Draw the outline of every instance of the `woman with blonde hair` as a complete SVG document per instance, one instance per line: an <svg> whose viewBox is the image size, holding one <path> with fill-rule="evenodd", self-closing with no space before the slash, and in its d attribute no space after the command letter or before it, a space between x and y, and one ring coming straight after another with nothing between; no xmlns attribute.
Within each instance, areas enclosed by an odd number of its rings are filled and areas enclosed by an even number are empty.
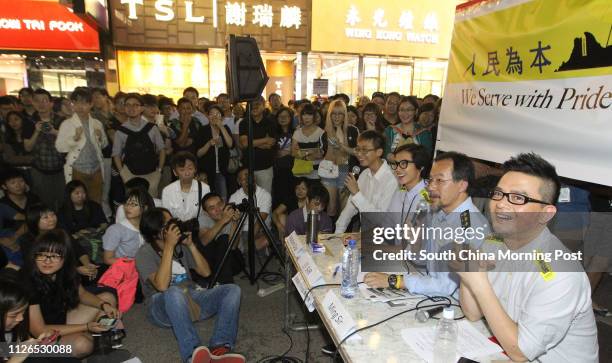
<svg viewBox="0 0 612 363"><path fill-rule="evenodd" d="M340 197L340 191L343 187L346 177L352 166L357 165L354 149L356 146L359 133L358 129L349 123L346 104L341 100L337 99L330 103L326 117L324 138L328 147L324 159L319 166L319 173L323 184L329 192L330 198L328 206L328 215L333 218L338 214Z"/></svg>

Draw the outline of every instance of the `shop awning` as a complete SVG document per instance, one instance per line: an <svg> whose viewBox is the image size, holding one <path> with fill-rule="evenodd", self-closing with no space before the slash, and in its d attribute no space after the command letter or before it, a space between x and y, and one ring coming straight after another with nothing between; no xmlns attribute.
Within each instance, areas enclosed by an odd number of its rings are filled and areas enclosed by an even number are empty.
<svg viewBox="0 0 612 363"><path fill-rule="evenodd" d="M9 0L0 0L0 49L7 50L32 50L74 52L100 52L98 31L65 6L58 3L45 1Z"/></svg>

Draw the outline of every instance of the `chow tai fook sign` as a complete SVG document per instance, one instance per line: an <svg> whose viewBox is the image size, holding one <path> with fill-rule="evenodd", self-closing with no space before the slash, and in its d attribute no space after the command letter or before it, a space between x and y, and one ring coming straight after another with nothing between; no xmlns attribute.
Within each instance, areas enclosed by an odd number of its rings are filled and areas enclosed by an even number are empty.
<svg viewBox="0 0 612 363"><path fill-rule="evenodd" d="M448 58L454 13L455 0L441 0L433 2L401 1L392 0L370 1L342 0L313 0L312 51L320 51L405 56Z"/></svg>
<svg viewBox="0 0 612 363"><path fill-rule="evenodd" d="M280 1L276 0L241 1L201 0L112 0L111 5L114 22L115 44L121 46L135 46L162 45L172 48L224 47L225 34L248 34L256 37L262 49L271 50L307 50L309 33L309 8L307 0Z"/></svg>
<svg viewBox="0 0 612 363"><path fill-rule="evenodd" d="M82 19L73 13L66 7L58 3L42 1L26 1L0 0L0 42L0 49L13 50L36 50L82 52L99 52L99 39L98 32Z"/></svg>

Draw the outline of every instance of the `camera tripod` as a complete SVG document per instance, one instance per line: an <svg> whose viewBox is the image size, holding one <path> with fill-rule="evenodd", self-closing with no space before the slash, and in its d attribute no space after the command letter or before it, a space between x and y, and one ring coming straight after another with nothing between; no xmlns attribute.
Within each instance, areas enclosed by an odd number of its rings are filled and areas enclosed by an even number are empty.
<svg viewBox="0 0 612 363"><path fill-rule="evenodd" d="M237 227L229 240L228 247L221 261L209 283L209 288L215 285L227 259L239 237L245 222L248 217L248 242L247 246L248 264L247 274L251 283L254 284L261 276L267 266L275 256L279 259L280 264L284 269L284 263L279 248L282 244L274 236L259 213L259 209L256 205L254 196L256 188L254 177L253 164L254 160L253 145L253 121L251 117L251 106L248 102L246 115L249 116L242 121L248 123L248 145L247 149L248 161L248 199L243 199L242 203L236 207L242 212ZM256 275L255 258L255 219L257 219L272 250L258 273Z"/></svg>

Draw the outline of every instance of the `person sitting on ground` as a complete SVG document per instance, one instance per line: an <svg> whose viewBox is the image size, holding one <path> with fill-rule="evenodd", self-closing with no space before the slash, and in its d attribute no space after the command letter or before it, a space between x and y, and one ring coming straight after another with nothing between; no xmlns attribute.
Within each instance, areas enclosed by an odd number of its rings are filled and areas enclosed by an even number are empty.
<svg viewBox="0 0 612 363"><path fill-rule="evenodd" d="M245 362L244 357L229 352L234 348L237 334L241 294L240 288L233 284L220 285L206 290L195 290L195 285L191 279L191 268L201 276L208 277L211 273L210 266L193 242L190 235L182 238L180 230L168 210L161 208L154 208L145 212L141 220L140 231L146 242L139 250L136 257L136 264L143 289L148 320L154 325L164 328L171 328L178 342L181 361L185 363L209 363L213 357L215 362ZM193 322L210 318L217 314L217 323L211 336L208 348L200 346L201 341Z"/></svg>
<svg viewBox="0 0 612 363"><path fill-rule="evenodd" d="M107 221L101 206L96 202L89 199L88 192L84 183L79 180L72 180L66 186L66 190L64 194L64 203L59 212L60 225L75 239L83 238L100 233L105 230L108 225Z"/></svg>
<svg viewBox="0 0 612 363"><path fill-rule="evenodd" d="M307 178L301 177L296 179L293 196L282 202L273 210L272 219L277 229L280 238L282 239L285 235L285 228L287 217L289 214L298 209L301 209L307 205L307 195L309 188L309 182Z"/></svg>
<svg viewBox="0 0 612 363"><path fill-rule="evenodd" d="M232 205L226 204L222 197L216 192L210 192L203 197L202 202L202 207L205 213L201 214L199 220L199 239L201 243L201 250L213 271L217 271L220 266L223 256L229 247L229 239L234 233L238 226L238 221L241 215L239 210ZM219 275L218 282L223 283L233 283L233 274L240 272L241 256L237 249L238 245L236 242L232 247L232 252L228 257Z"/></svg>
<svg viewBox="0 0 612 363"><path fill-rule="evenodd" d="M257 184L257 180L254 174L255 190L254 196L256 201L256 207L259 208L259 213L262 219L268 227L270 225L270 221L269 217L271 209L271 194ZM241 204L244 200L248 200L248 168L242 166L237 173L237 178L240 188L230 197L229 202L237 205ZM256 249L263 249L268 245L268 241L261 227L256 218L255 223L255 241ZM248 223L245 224L242 231L242 240L247 242Z"/></svg>
<svg viewBox="0 0 612 363"><path fill-rule="evenodd" d="M147 180L139 177L136 177L131 179L127 182L125 184L126 193L129 194L133 190L137 189L142 190L148 193L149 188L149 184ZM125 213L124 203L118 206L115 217L115 223L119 224L127 220ZM162 207L162 200L157 198L152 198L155 207Z"/></svg>
<svg viewBox="0 0 612 363"><path fill-rule="evenodd" d="M124 206L125 212L126 220L116 224L111 225L106 231L102 238L104 253L104 263L108 265L112 265L120 258L135 258L137 252L144 242L139 230L140 221L143 212L154 207L153 201L150 195L145 191L141 189L134 189L128 195L127 200Z"/></svg>
<svg viewBox="0 0 612 363"><path fill-rule="evenodd" d="M61 345L71 345L72 355L77 358L83 358L92 353L94 347L92 334L98 334L109 330L112 326L102 325L98 321L103 315L115 319L120 318L120 314L116 307L116 299L114 295L107 292L96 295L87 292L80 283L76 269L75 258L69 236L63 230L54 230L45 233L38 237L25 260L25 265L22 271L22 281L25 281L31 294L29 307L30 331L32 335L37 336L49 330L57 330L61 336Z"/></svg>
<svg viewBox="0 0 612 363"><path fill-rule="evenodd" d="M39 197L29 191L29 187L21 171L17 169L11 168L2 173L0 185L6 196L0 199L0 204L3 204L11 208L21 215L25 215L27 208L31 205L40 202ZM11 228L18 227L17 223L8 223L6 227Z"/></svg>
<svg viewBox="0 0 612 363"><path fill-rule="evenodd" d="M9 352L9 356L3 358L2 362L9 363L23 363L28 357L28 349L41 344L41 341L48 336L52 335L52 331L43 332L36 338L31 338L28 329L29 321L28 316L29 298L29 294L16 274L8 271L1 271L0 276L0 343L18 344L24 348L23 354L14 355Z"/></svg>
<svg viewBox="0 0 612 363"><path fill-rule="evenodd" d="M329 201L329 194L326 188L319 182L313 182L308 189L306 202L304 206L291 212L287 218L285 229L285 237L294 232L300 235L305 235L307 231L307 218L309 213L314 210L318 213L319 231L322 233L333 233L333 223L331 219L325 211L327 204Z"/></svg>
<svg viewBox="0 0 612 363"><path fill-rule="evenodd" d="M162 192L162 206L170 211L172 215L182 221L187 221L197 219L200 213L200 204L202 197L210 192L210 188L207 184L197 181L195 177L198 168L197 159L193 154L184 151L176 153L172 159L172 168L174 175L179 179L164 188Z"/></svg>

